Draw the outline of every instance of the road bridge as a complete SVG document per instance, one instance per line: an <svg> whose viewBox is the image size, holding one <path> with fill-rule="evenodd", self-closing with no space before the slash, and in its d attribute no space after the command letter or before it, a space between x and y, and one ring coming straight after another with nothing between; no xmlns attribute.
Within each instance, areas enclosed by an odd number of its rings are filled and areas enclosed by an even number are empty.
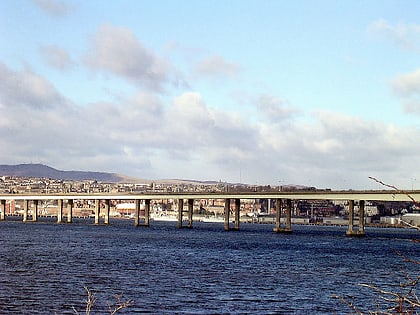
<svg viewBox="0 0 420 315"><path fill-rule="evenodd" d="M63 223L64 201L67 201L66 222L71 223L73 218L74 200L95 200L94 214L95 218L95 224L99 224L100 212L100 201L104 203L104 224L109 224L110 200L130 200L135 202L135 226L150 226L150 204L152 200L178 199L178 228L184 227L183 222L184 212L187 216L187 227L191 228L193 223L193 205L195 199L224 199L224 230L239 230L240 218L240 207L241 199L268 199L275 200L276 215L274 233L292 233L291 222L292 200L326 200L347 201L349 205L349 220L346 235L351 236L365 236L365 219L359 219L358 225L354 226L354 213L355 203L358 203L359 218L365 218L365 201L372 201L409 201L420 200L420 191L413 191L409 193L392 190L370 191L323 191L317 190L315 191L303 191L253 192L219 192L215 193L201 192L182 192L178 193L160 192L153 192L137 194L131 193L76 193L54 194L0 194L0 220L5 220L6 201L17 200L23 201L23 222L28 221L29 201L33 202L32 221L38 221L38 209L39 201L52 200L57 200L58 204L57 217L57 223ZM281 225L281 212L283 206L285 210L285 223ZM140 202L145 204L144 216L140 217ZM233 211L234 215L233 226L231 226L230 213L232 209L231 204L233 200ZM187 211L184 210L184 203L186 199Z"/></svg>

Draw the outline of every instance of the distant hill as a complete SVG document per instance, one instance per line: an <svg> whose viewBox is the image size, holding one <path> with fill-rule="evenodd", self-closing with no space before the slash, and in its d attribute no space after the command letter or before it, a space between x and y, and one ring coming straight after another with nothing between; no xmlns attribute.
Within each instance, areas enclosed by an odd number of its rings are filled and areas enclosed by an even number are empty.
<svg viewBox="0 0 420 315"><path fill-rule="evenodd" d="M68 171L58 170L49 166L41 164L19 164L17 165L0 165L0 176L15 176L22 177L47 178L61 180L72 180L77 181L90 180L94 180L105 183L140 183L149 184L153 182L163 184L171 184L178 185L182 184L203 185L214 185L220 183L219 181L205 181L186 179L161 179L151 180L129 177L124 175L113 173L89 171ZM298 185L284 185L282 188L286 190L291 189L306 189L309 187ZM243 185L238 183L234 184L230 183L224 183L231 185Z"/></svg>
<svg viewBox="0 0 420 315"><path fill-rule="evenodd" d="M150 184L153 180L134 178L119 174L113 173L89 171L70 171L58 170L49 166L41 164L20 164L16 165L0 165L0 176L15 176L22 177L47 178L61 180L72 180L76 181L91 180L108 183L141 183ZM218 182L214 181L203 181L176 179L159 179L152 182L170 184L214 184Z"/></svg>
<svg viewBox="0 0 420 315"><path fill-rule="evenodd" d="M135 180L126 176L113 173L102 172L82 171L68 171L58 170L48 166L41 164L20 164L18 165L0 165L0 176L10 176L31 177L46 178L66 180L73 180L77 181L86 180L96 180L102 182L107 182L111 183L118 182L131 182Z"/></svg>

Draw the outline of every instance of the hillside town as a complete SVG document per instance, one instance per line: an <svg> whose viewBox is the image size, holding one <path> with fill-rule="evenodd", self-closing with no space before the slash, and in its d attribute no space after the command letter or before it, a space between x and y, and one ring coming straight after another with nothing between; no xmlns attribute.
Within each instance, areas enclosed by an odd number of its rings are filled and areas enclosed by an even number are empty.
<svg viewBox="0 0 420 315"><path fill-rule="evenodd" d="M10 176L1 176L0 181L0 194L25 194L104 193L125 193L140 194L144 193L181 192L213 193L222 192L242 192L259 191L264 192L285 191L301 189L314 190L314 187L272 186L256 186L241 184L231 184L220 182L206 184L188 181L176 181L141 183L108 183L95 180L82 180L78 181L57 179ZM295 222L310 223L344 223L348 218L348 204L342 201L322 200L298 200L293 203L293 210L292 214ZM365 208L367 224L395 225L399 223L396 218L403 214L412 212L416 210L412 202L367 202ZM241 216L246 220L261 222L268 222L275 217L274 201L266 199L241 200ZM194 200L194 214L200 218L213 218L222 217L224 212L224 201L215 199L204 200ZM178 208L177 199L167 199L163 200L155 200L152 205L152 218L166 218L175 217ZM111 206L111 217L132 218L134 214L134 202L113 200ZM94 205L92 201L76 201L75 215L84 217L93 215ZM56 212L56 200L44 201L40 208L40 215L53 216ZM6 204L5 215L14 216L21 216L22 206L18 201L11 201Z"/></svg>

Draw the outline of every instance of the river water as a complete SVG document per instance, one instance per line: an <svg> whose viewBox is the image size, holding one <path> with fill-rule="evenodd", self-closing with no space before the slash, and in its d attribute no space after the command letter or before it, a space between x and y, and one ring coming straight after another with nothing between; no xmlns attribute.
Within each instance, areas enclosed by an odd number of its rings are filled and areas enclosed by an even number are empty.
<svg viewBox="0 0 420 315"><path fill-rule="evenodd" d="M345 237L345 227L293 226L293 234L273 234L273 225L242 224L240 231L223 232L223 223L194 223L194 229L177 229L176 222L152 222L149 228L133 227L133 220L115 220L108 226L94 226L91 222L77 221L71 224L56 224L49 222L26 223L9 221L0 222L0 314L75 314L75 310L84 315L85 286L95 293L97 299L91 314L109 314L108 305L114 303L118 294L122 300L132 300L134 304L118 314L342 314L350 312L349 308L332 295L353 296L356 304L362 309L374 309L376 295L372 289L361 287L358 283L368 283L386 289L399 290L398 283L404 280L404 273L418 276L419 266L405 261L395 251L414 259L420 260L420 244L410 240L420 238L419 231L404 229L367 229L367 238Z"/></svg>

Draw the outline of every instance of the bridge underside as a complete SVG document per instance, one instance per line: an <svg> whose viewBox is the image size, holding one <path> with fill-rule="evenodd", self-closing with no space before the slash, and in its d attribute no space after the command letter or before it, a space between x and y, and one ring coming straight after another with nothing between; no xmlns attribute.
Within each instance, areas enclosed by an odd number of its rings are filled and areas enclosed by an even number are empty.
<svg viewBox="0 0 420 315"><path fill-rule="evenodd" d="M292 233L292 199L288 198L275 198L275 226L273 230L276 233ZM240 227L240 222L241 198L225 198L224 207L224 231L237 231ZM349 208L349 215L348 228L346 232L346 236L365 236L365 200L359 200L358 213L359 220L357 225L355 225L354 215L355 201L351 199L348 200ZM134 220L134 226L143 226L148 227L150 223L151 198L144 199L134 198L135 205ZM177 220L178 224L178 228L192 228L193 224L193 218L194 198L187 198L187 209L184 209L184 198L178 198L178 215ZM96 225L101 224L100 218L103 217L103 224L109 224L111 200L119 200L110 198L102 199L94 199L95 204L94 213L94 222ZM58 205L57 210L57 223L63 223L63 218L66 217L65 222L72 223L73 217L74 199L64 199L63 197L57 200ZM23 222L31 221L34 222L38 221L38 209L39 201L44 199L31 198L33 199L23 199ZM5 220L6 204L6 199L0 199L0 221ZM144 204L144 211L142 215L140 209L142 201ZM31 214L29 213L30 205L30 201L32 201L32 207ZM67 200L67 207L64 209L64 201ZM281 218L282 213L285 213L285 218ZM232 213L234 217L232 221L230 217ZM183 219L185 214L186 220Z"/></svg>

